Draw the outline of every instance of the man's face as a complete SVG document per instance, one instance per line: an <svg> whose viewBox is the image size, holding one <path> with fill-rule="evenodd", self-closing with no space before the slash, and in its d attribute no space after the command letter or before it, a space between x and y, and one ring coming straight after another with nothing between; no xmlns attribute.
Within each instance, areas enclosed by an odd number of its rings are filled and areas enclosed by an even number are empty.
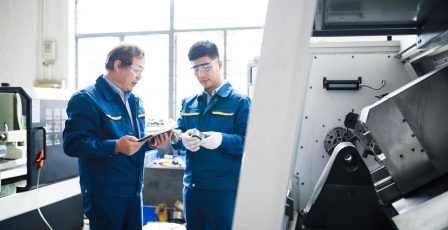
<svg viewBox="0 0 448 230"><path fill-rule="evenodd" d="M121 89L124 91L131 91L138 83L141 78L142 71L143 71L145 66L144 59L140 59L134 58L131 66L124 67L122 68L118 68L118 77L116 80L119 87Z"/></svg>
<svg viewBox="0 0 448 230"><path fill-rule="evenodd" d="M223 82L221 75L221 70L223 62L218 59L213 60L208 57L209 56L206 56L190 61L193 66L193 70L196 77L199 82L209 94L211 92L220 86Z"/></svg>

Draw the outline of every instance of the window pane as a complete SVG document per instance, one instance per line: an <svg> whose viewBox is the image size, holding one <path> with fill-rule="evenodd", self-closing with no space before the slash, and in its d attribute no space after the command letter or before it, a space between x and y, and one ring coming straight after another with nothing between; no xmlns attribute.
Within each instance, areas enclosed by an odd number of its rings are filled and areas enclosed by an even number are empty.
<svg viewBox="0 0 448 230"><path fill-rule="evenodd" d="M247 83L248 67L248 63L252 61L255 57L260 55L263 32L262 28L256 30L241 30L229 31L227 34L227 59L225 63L227 66L227 70L226 78L232 85L236 89L248 95Z"/></svg>
<svg viewBox="0 0 448 230"><path fill-rule="evenodd" d="M227 0L223 1L219 0L174 0L174 29L191 29L212 28L235 27L264 26L265 18L268 0Z"/></svg>
<svg viewBox="0 0 448 230"><path fill-rule="evenodd" d="M133 91L137 95L142 99L146 111L147 119L167 119L169 110L168 108L169 92L169 45L169 37L165 34L160 35L130 36L124 38L126 43L132 43L140 46L145 51L145 70L142 75L142 78Z"/></svg>
<svg viewBox="0 0 448 230"><path fill-rule="evenodd" d="M82 89L89 85L94 84L99 75L105 73L105 64L108 53L120 42L118 37L99 37L97 38L88 38L78 39L78 89Z"/></svg>
<svg viewBox="0 0 448 230"><path fill-rule="evenodd" d="M218 47L220 54L221 59L224 55L224 50L223 46L224 42L223 35L224 33L221 31L213 31L211 32L198 32L178 33L175 35L176 39L175 50L175 71L176 97L174 102L175 106L176 115L177 117L181 107L182 99L188 96L196 94L202 91L204 89L197 80L194 74L192 69L190 69L191 65L190 61L188 59L188 52L191 46L196 42L200 40L209 40L215 43Z"/></svg>
<svg viewBox="0 0 448 230"><path fill-rule="evenodd" d="M170 1L166 0L78 0L76 8L76 28L78 34L99 33L125 32L134 31L144 31L165 30L169 30L170 8Z"/></svg>

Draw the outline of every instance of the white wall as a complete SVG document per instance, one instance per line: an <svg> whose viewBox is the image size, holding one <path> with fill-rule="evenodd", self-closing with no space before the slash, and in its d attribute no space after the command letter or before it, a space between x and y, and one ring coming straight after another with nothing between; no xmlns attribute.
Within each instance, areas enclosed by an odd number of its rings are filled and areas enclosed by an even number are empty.
<svg viewBox="0 0 448 230"><path fill-rule="evenodd" d="M74 73L74 13L69 13L74 11L74 0L65 1L55 0L0 0L0 82L8 82L13 86L18 86L29 87L39 81L45 80L49 76L48 68L42 66L42 40L52 40L56 41L56 62L52 68L51 73L53 80L61 82L61 80L73 79Z"/></svg>
<svg viewBox="0 0 448 230"><path fill-rule="evenodd" d="M32 0L0 0L0 59L0 82L10 82L14 86L31 86L36 75L36 61L37 51L36 49L38 33L36 20L38 15L37 6L37 2Z"/></svg>

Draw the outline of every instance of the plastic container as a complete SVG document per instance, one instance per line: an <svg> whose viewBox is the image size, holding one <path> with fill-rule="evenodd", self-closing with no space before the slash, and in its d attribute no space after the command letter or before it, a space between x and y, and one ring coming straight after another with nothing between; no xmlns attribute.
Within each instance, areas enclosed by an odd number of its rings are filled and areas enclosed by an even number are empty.
<svg viewBox="0 0 448 230"><path fill-rule="evenodd" d="M149 222L158 222L158 218L155 212L156 207L152 206L143 206L143 224L145 225Z"/></svg>

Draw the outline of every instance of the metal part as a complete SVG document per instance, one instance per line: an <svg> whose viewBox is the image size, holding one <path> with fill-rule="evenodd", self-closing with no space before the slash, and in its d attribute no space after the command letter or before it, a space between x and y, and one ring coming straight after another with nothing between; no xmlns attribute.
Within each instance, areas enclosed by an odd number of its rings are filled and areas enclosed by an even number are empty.
<svg viewBox="0 0 448 230"><path fill-rule="evenodd" d="M379 167L371 171L371 175L376 191L384 204L387 205L393 200L400 196L401 194L397 187L396 185L395 187L395 182L390 174L384 165L380 165Z"/></svg>
<svg viewBox="0 0 448 230"><path fill-rule="evenodd" d="M378 146L373 138L371 133L365 126L362 122L358 122L355 127L355 134L360 142L359 142L364 149L366 151L367 151L373 155L377 161L382 162L380 161L384 160L383 154L381 150ZM363 156L366 157L368 156Z"/></svg>
<svg viewBox="0 0 448 230"><path fill-rule="evenodd" d="M362 110L360 120L370 133L372 139L381 149L385 156L383 163L390 173L402 195L411 191L448 172L448 160L446 140L448 140L448 129L442 127L448 123L448 105L445 100L448 96L448 66L443 69L438 70L417 79L390 94L378 102Z"/></svg>
<svg viewBox="0 0 448 230"><path fill-rule="evenodd" d="M352 109L352 112L348 113L345 117L344 122L344 126L348 128L353 129L355 128L359 117L359 114L354 113Z"/></svg>
<svg viewBox="0 0 448 230"><path fill-rule="evenodd" d="M0 141L5 141L7 138L7 133L5 132L0 132Z"/></svg>
<svg viewBox="0 0 448 230"><path fill-rule="evenodd" d="M323 88L327 90L359 90L360 86L362 82L362 77L358 77L358 79L356 80L327 80L327 78L325 77L323 77L322 84L323 84Z"/></svg>
<svg viewBox="0 0 448 230"><path fill-rule="evenodd" d="M343 36L376 35L383 35L388 36L393 35L418 34L417 45L422 46L433 45L436 41L448 27L447 23L448 17L446 13L448 6L447 2L443 0L397 0L393 1L383 0L352 0L348 1L340 0L319 0L316 9L314 21L313 36ZM447 39L442 36L439 40Z"/></svg>
<svg viewBox="0 0 448 230"><path fill-rule="evenodd" d="M336 127L329 131L329 133L325 136L324 143L324 147L327 153L330 155L332 154L334 148L340 143L349 141L351 138L355 136L351 131L345 128L340 127Z"/></svg>
<svg viewBox="0 0 448 230"><path fill-rule="evenodd" d="M313 36L342 36L365 35L384 35L407 34L415 34L419 26L420 17L418 17L420 0L397 0L393 1L383 0L352 0L348 1L334 0L319 0L316 10L314 27L313 32Z"/></svg>
<svg viewBox="0 0 448 230"><path fill-rule="evenodd" d="M204 139L206 136L198 130L197 129L193 129L191 133L190 134L191 137L195 137L199 139L200 140Z"/></svg>
<svg viewBox="0 0 448 230"><path fill-rule="evenodd" d="M415 47L416 47L417 43L413 43L413 44L406 48L402 50L393 57L397 58L401 58L403 54L407 52Z"/></svg>
<svg viewBox="0 0 448 230"><path fill-rule="evenodd" d="M300 229L393 229L393 225L382 208L375 191L368 169L353 144L348 142L344 142L337 145L324 170L313 193L311 198L304 211L304 217Z"/></svg>
<svg viewBox="0 0 448 230"><path fill-rule="evenodd" d="M393 217L392 219L398 229L403 230L417 229L422 230L447 229L448 223L448 218L446 218L446 214L448 211L448 206L446 205L448 202L448 191L430 200L403 214Z"/></svg>
<svg viewBox="0 0 448 230"><path fill-rule="evenodd" d="M174 129L172 132L171 141L175 143L176 143L181 139L182 131L179 129Z"/></svg>

